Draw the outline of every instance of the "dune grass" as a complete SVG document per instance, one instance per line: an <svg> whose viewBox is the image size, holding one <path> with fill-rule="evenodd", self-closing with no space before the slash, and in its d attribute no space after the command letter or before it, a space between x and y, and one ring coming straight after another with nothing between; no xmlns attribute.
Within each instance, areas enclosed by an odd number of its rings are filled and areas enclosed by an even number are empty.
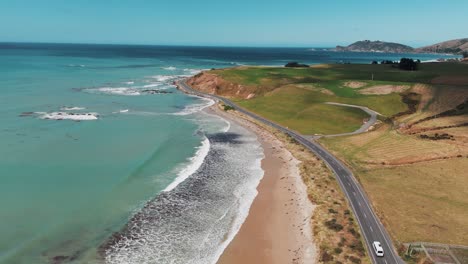
<svg viewBox="0 0 468 264"><path fill-rule="evenodd" d="M324 138L319 141L342 159L351 167L371 199L380 217L388 228L395 239L400 242L407 242L420 241L468 245L468 178L465 170L468 166L468 147L460 141L433 141L420 139L417 135L407 135L399 133L386 124L375 131L366 134L337 138ZM468 127L455 129L462 129L466 135ZM449 129L444 132L452 133L453 129Z"/></svg>

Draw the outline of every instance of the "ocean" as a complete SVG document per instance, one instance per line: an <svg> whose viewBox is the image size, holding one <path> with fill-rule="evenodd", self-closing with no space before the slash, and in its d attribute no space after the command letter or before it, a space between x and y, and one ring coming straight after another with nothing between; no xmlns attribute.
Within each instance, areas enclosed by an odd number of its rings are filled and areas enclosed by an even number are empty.
<svg viewBox="0 0 468 264"><path fill-rule="evenodd" d="M207 69L247 65L283 65L291 60L310 64L343 62L369 63L373 60L396 60L404 56L427 61L447 56L424 54L351 53L302 48L253 48L54 44L0 43L0 264L36 263L214 263L240 227L256 194L256 187L263 175L260 163L264 153L255 135L241 127L202 110L214 103L209 100L186 95L175 89L173 82Z"/></svg>

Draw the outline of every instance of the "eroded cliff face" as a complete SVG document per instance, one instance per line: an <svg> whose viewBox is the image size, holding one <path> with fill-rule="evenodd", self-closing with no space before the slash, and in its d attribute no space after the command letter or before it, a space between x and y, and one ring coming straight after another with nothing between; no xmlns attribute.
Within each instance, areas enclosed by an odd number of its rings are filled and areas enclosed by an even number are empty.
<svg viewBox="0 0 468 264"><path fill-rule="evenodd" d="M202 72L188 79L187 84L193 88L202 92L212 94L219 95L224 97L244 99L250 99L256 96L249 87L227 81L218 75L207 72Z"/></svg>

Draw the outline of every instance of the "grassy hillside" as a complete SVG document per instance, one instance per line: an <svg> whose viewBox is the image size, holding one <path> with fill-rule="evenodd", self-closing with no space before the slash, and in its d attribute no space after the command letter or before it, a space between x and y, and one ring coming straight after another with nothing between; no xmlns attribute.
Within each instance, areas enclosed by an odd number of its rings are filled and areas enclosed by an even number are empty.
<svg viewBox="0 0 468 264"><path fill-rule="evenodd" d="M359 95L354 91L347 92L348 88L335 88L344 90L338 91L346 96L340 96L333 94L325 93L319 89L306 84L298 84L296 85L287 85L279 88L262 96L247 100L237 100L238 104L248 109L288 127L307 135L318 134L334 134L355 131L362 125L364 119L369 118L366 113L358 109L324 104L326 102L352 103L369 107L387 115L391 115L406 110L405 104L401 102L399 94L393 94L381 96L369 96Z"/></svg>
<svg viewBox="0 0 468 264"><path fill-rule="evenodd" d="M402 242L422 241L468 245L468 179L466 172L468 165L468 116L467 111L468 87L437 85L425 90L427 98L416 113L395 118L390 123L384 124L374 131L359 135L336 138L324 138L319 141L351 166L356 175L364 186L381 218L395 239ZM439 113L450 113L443 116Z"/></svg>
<svg viewBox="0 0 468 264"><path fill-rule="evenodd" d="M425 241L468 245L468 179L466 172L468 165L468 64L456 63L432 63L420 65L420 70L413 72L401 71L388 65L324 65L302 69L259 67L247 67L208 71L217 78L212 91L232 99L245 108L283 125L305 134L332 134L352 131L359 128L367 115L356 109L325 104L325 102L335 102L366 106L382 114L381 123L373 131L353 136L329 138L321 138L320 142L350 166L370 197L376 210L393 237L398 242ZM225 89L223 82L229 84L229 89ZM242 89L242 97L236 89Z"/></svg>
<svg viewBox="0 0 468 264"><path fill-rule="evenodd" d="M285 84L296 83L313 83L334 80L364 80L368 81L372 79L372 75L374 75L374 80L381 81L423 83L431 83L436 77L466 77L468 70L468 65L459 63L425 63L420 65L419 71L402 71L392 67L391 65L338 64L328 65L321 65L309 68L303 68L299 69L291 68L253 67L244 67L225 70L215 70L210 72L221 76L225 79L235 83L241 83L246 85L259 86L265 87L267 91ZM468 85L468 78L459 84L462 85Z"/></svg>
<svg viewBox="0 0 468 264"><path fill-rule="evenodd" d="M251 67L244 67L209 71L208 74L222 79L222 83L217 79L211 83L216 83L212 90L224 96L230 97L247 109L258 113L274 121L307 135L318 134L334 134L352 132L361 126L367 117L366 113L355 109L323 104L327 102L334 102L366 106L380 113L387 118L407 110L407 106L402 100L401 94L405 92L411 92L414 85L421 83L443 83L448 79L458 85L468 85L468 65L456 63L430 63L420 65L420 70L415 72L398 70L390 65L362 65L352 64L320 65L309 68ZM347 84L359 81L361 85L357 87ZM393 92L379 92L391 89L395 88ZM239 89L242 90L242 96L238 95Z"/></svg>

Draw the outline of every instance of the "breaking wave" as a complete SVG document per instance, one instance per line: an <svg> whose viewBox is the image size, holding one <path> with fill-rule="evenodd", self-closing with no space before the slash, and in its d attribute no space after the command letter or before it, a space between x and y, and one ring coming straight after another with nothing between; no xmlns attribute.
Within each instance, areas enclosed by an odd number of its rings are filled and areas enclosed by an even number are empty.
<svg viewBox="0 0 468 264"><path fill-rule="evenodd" d="M173 115L184 116L189 115L202 111L202 110L215 104L215 101L212 100L207 98L201 98L199 99L203 101L203 103L187 105L182 111L175 113L173 113Z"/></svg>
<svg viewBox="0 0 468 264"><path fill-rule="evenodd" d="M79 113L59 112L52 112L48 113L44 112L36 112L36 113L40 119L53 120L65 120L86 121L90 121L97 120L100 114L96 113Z"/></svg>
<svg viewBox="0 0 468 264"><path fill-rule="evenodd" d="M175 183L146 204L128 223L121 231L115 234L102 245L99 250L105 259L106 263L113 264L147 263L200 264L215 264L224 250L234 237L247 217L250 207L257 194L256 188L263 176L263 171L260 165L263 154L261 147L254 134L234 124L228 133L207 134L205 140L187 169L180 171Z"/></svg>
<svg viewBox="0 0 468 264"><path fill-rule="evenodd" d="M83 107L71 107L63 106L65 107L61 107L60 110L63 111L75 111L84 110L87 108Z"/></svg>
<svg viewBox="0 0 468 264"><path fill-rule="evenodd" d="M195 154L191 159L190 157L189 165L183 168L178 174L177 178L167 187L166 187L164 191L167 192L173 190L178 185L199 169L203 163L203 162L205 158L208 154L210 147L210 143L207 137L202 141L202 144L198 149Z"/></svg>

